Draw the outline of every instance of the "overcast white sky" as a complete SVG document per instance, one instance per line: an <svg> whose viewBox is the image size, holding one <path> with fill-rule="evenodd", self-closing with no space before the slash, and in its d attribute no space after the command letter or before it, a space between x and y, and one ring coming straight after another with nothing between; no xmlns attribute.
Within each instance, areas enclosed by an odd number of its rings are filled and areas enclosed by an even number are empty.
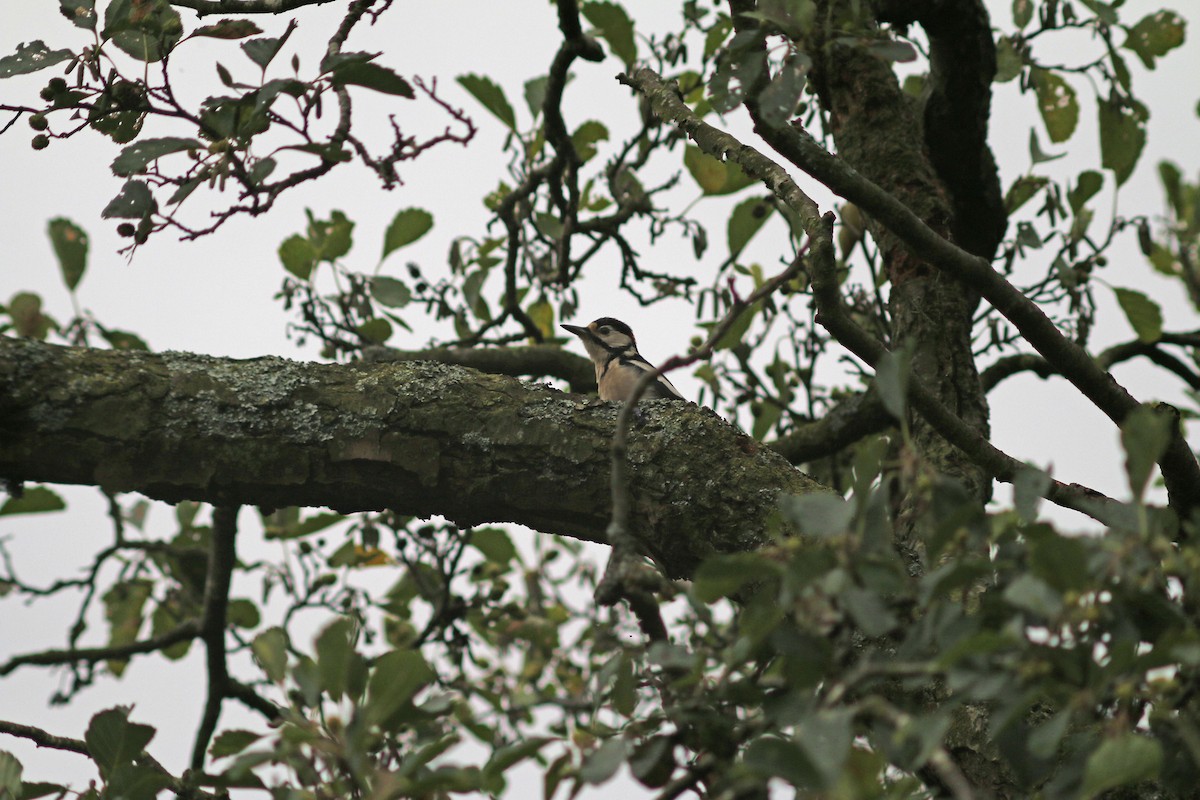
<svg viewBox="0 0 1200 800"><path fill-rule="evenodd" d="M487 74L503 86L519 117L527 120L522 91L525 80L545 73L558 43L553 8L543 0L498 3L444 0L436 3L398 2L377 28L357 31L347 49L385 51L382 62L407 75L438 76L444 96L471 113L481 131L470 147L445 146L417 164L401 167L406 185L388 193L358 167L341 168L318 185L283 199L266 218L235 220L216 235L189 244L158 235L130 261L116 252L125 244L99 212L121 185L107 168L117 149L96 135L82 135L34 153L24 121L0 138L0 163L5 177L0 196L0 303L19 291L36 291L58 320L71 317L71 306L45 233L47 219L64 215L84 227L91 236L90 266L78 290L79 303L108 325L137 332L157 350L173 349L242 357L270 354L314 359L285 338L286 313L271 298L284 276L275 252L282 239L303 228L306 205L320 217L340 208L358 223L350 265L364 272L374 270L385 227L398 209L420 205L435 214L436 228L417 247L391 258L384 269L400 276L408 258L436 268L456 234L480 233L488 217L478 198L503 176L502 127L452 81L467 71ZM1056 476L1123 497L1125 492L1114 428L1091 406L1051 383L1022 378L1008 381L991 396L995 442L1010 453L1054 468ZM122 682L91 689L68 708L45 709L56 676L45 670L20 670L0 682L0 718L39 723L54 733L79 735L91 713L119 702L137 701L137 718L164 726L151 750L169 767L178 770L186 763L201 699L194 692L200 663L193 657L179 666L135 661ZM1172 158L1192 177L1200 167L1200 124L1196 117L1200 48L1191 39L1150 75L1130 56L1138 93L1151 107L1150 146L1120 199L1123 214L1159 213L1163 204L1152 167L1161 158ZM28 581L47 581L84 564L109 535L100 501L92 491L70 490L72 513L44 518L4 518L0 528ZM647 311L616 293L617 259L612 252L587 283L580 317L619 316L633 325L647 355L657 361L685 348L695 329L683 306ZM617 134L634 124L627 93L612 77L621 67L612 57L600 65L578 64L566 109L569 128L589 118L599 118ZM1028 96L1019 96L1014 82L998 87L991 134L1006 185L1029 168L1028 129L1037 126L1044 148L1051 150ZM75 598L29 609L9 599L0 617L0 659L35 648L62 645ZM20 42L41 38L53 47L82 45L86 38L58 15L56 2L7 2L0 14L0 55L12 53ZM1163 305L1168 330L1196 329L1200 322L1174 283L1152 274L1131 244L1121 250L1103 277L1113 284L1147 291ZM35 749L6 736L0 743L26 763L26 778L78 780L89 775L81 758ZM1048 166L1062 176L1098 162L1091 85L1073 79L1083 105L1080 127L1063 160ZM301 53L319 53L343 6L333 5L303 12L294 42ZM1143 364L1120 366L1116 375L1142 399L1179 399ZM1097 348L1132 336L1107 292L1099 288L1104 326L1094 341ZM51 70L0 84L4 102L26 101L56 72ZM356 91L356 113L404 115L412 105ZM205 53L253 78L235 43L204 42ZM678 3L628 3L628 7L657 15L659 30L673 24ZM189 66L181 63L180 79L217 92L209 64ZM718 212L713 217L706 270L724 257L724 229ZM652 252L656 259L691 258L684 243L665 242ZM1130 0L1121 11L1131 23L1160 4ZM776 261L769 228L755 242L768 270ZM170 513L160 506L151 515L152 530L168 532ZM422 346L430 331L392 341L398 346ZM997 23L1007 23L1009 2L992 1ZM276 36L284 25L270 19L257 21ZM691 199L696 193L686 178L676 196ZM671 377L685 392L696 393L693 380ZM742 133L747 127L736 114L729 124ZM1096 209L1106 208L1111 177ZM828 194L813 193L828 208Z"/></svg>

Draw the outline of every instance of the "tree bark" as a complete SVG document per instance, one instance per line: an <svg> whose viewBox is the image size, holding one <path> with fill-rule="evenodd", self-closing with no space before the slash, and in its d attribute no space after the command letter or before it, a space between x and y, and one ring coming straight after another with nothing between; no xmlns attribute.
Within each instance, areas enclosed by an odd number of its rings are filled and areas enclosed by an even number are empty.
<svg viewBox="0 0 1200 800"><path fill-rule="evenodd" d="M441 515L462 526L511 521L540 530L604 543L609 517L609 446L619 406L504 377L431 362L336 365L294 362L274 357L236 361L191 354L87 350L0 337L0 476L6 480L95 485L114 492L136 492L168 503L186 500L267 507L324 506L343 512L388 509L415 516ZM817 483L707 409L681 403L649 401L630 435L632 524L640 543L672 577L687 576L707 554L752 549L767 541L779 494L818 491Z"/></svg>

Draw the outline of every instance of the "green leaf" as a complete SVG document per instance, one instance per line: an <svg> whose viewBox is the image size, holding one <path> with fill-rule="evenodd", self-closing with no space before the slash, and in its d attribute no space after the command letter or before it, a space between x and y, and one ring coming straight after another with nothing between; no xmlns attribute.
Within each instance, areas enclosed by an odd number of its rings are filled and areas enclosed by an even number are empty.
<svg viewBox="0 0 1200 800"><path fill-rule="evenodd" d="M101 213L102 218L137 219L143 219L157 211L157 204L147 184L140 180L128 180L123 186L119 194L108 203Z"/></svg>
<svg viewBox="0 0 1200 800"><path fill-rule="evenodd" d="M1083 788L1080 797L1092 798L1108 790L1157 777L1163 763L1163 752L1160 743L1145 736L1129 732L1104 741L1088 758L1084 772Z"/></svg>
<svg viewBox="0 0 1200 800"><path fill-rule="evenodd" d="M817 537L828 537L845 533L852 521L854 513L853 505L840 496L831 492L815 492L807 495L789 495L780 499L780 508L785 518L795 525L806 535Z"/></svg>
<svg viewBox="0 0 1200 800"><path fill-rule="evenodd" d="M70 220L63 218L55 218L48 223L48 234L57 258L64 282L69 290L74 291L85 272L88 249L88 237L85 231Z"/></svg>
<svg viewBox="0 0 1200 800"><path fill-rule="evenodd" d="M609 132L606 126L596 120L589 120L582 123L571 136L572 143L581 163L585 163L597 154L596 143L609 140Z"/></svg>
<svg viewBox="0 0 1200 800"><path fill-rule="evenodd" d="M822 710L804 718L796 729L796 738L823 779L824 787L830 788L836 785L841 778L844 764L850 753L854 737L852 726L854 712L848 709Z"/></svg>
<svg viewBox="0 0 1200 800"><path fill-rule="evenodd" d="M395 723L403 721L400 714L418 690L433 678L435 674L418 650L393 650L381 656L376 660L369 679L365 709L369 720L387 730L393 730Z"/></svg>
<svg viewBox="0 0 1200 800"><path fill-rule="evenodd" d="M536 755L546 745L556 740L551 737L533 737L523 741L496 749L483 768L483 779L485 784L493 780L502 779L503 775L512 767L521 762Z"/></svg>
<svg viewBox="0 0 1200 800"><path fill-rule="evenodd" d="M1034 10L1035 4L1034 0L1013 0L1012 7L1012 13L1015 25L1021 30L1028 25L1032 18Z"/></svg>
<svg viewBox="0 0 1200 800"><path fill-rule="evenodd" d="M1032 523L1036 521L1039 506L1043 497L1051 482L1050 476L1042 470L1032 467L1026 467L1019 471L1013 483L1014 507L1020 519L1026 523Z"/></svg>
<svg viewBox="0 0 1200 800"><path fill-rule="evenodd" d="M418 208L408 208L397 213L386 231L381 260L397 249L401 248L418 240L428 232L433 226L433 217L428 211Z"/></svg>
<svg viewBox="0 0 1200 800"><path fill-rule="evenodd" d="M85 736L90 755L97 765L103 778L108 779L119 767L129 764L142 753L155 734L155 729L147 725L128 722L129 709L125 707L116 707L98 713L91 718Z"/></svg>
<svg viewBox="0 0 1200 800"><path fill-rule="evenodd" d="M630 771L639 782L650 788L661 788L667 785L671 778L676 766L674 751L674 743L670 736L658 735L649 738L635 746L628 760Z"/></svg>
<svg viewBox="0 0 1200 800"><path fill-rule="evenodd" d="M370 279L370 292L373 299L383 305L394 308L401 308L407 305L411 299L411 292L405 283L397 279L384 276L375 276Z"/></svg>
<svg viewBox="0 0 1200 800"><path fill-rule="evenodd" d="M24 796L21 777L23 770L22 766L18 759L7 751L0 750L0 798L20 798Z"/></svg>
<svg viewBox="0 0 1200 800"><path fill-rule="evenodd" d="M741 343L754 319L763 308L763 302L759 301L741 311L737 317L715 345L715 349L719 351L733 348Z"/></svg>
<svg viewBox="0 0 1200 800"><path fill-rule="evenodd" d="M1133 28L1129 29L1127 37L1122 46L1135 52L1149 70L1155 69L1155 59L1182 45L1185 37L1185 21L1172 11L1160 10L1141 19Z"/></svg>
<svg viewBox="0 0 1200 800"><path fill-rule="evenodd" d="M359 61L345 64L334 69L332 76L333 83L338 86L357 85L372 89L381 93L413 99L415 95L410 83L390 69L368 61Z"/></svg>
<svg viewBox="0 0 1200 800"><path fill-rule="evenodd" d="M10 299L7 310L13 324L13 328L18 336L27 337L44 340L47 334L55 325L51 319L42 312L42 300L37 294L26 292L19 292Z"/></svg>
<svg viewBox="0 0 1200 800"><path fill-rule="evenodd" d="M1158 412L1148 405L1140 405L1123 420L1121 427L1121 442L1126 455L1125 467L1132 495L1139 500L1143 496L1156 463L1165 451L1171 439L1173 422L1170 414Z"/></svg>
<svg viewBox="0 0 1200 800"><path fill-rule="evenodd" d="M349 220L342 211L333 210L329 220L316 220L311 211L306 210L308 221L308 238L317 253L317 259L331 263L348 253L352 246L352 233L355 223Z"/></svg>
<svg viewBox="0 0 1200 800"><path fill-rule="evenodd" d="M1048 154L1042 151L1035 128L1030 127L1030 138L1029 147L1032 163L1037 164L1053 161L1065 157L1066 153L1056 154L1057 155Z"/></svg>
<svg viewBox="0 0 1200 800"><path fill-rule="evenodd" d="M598 35L606 41L614 54L623 61L627 69L637 60L637 49L632 22L623 7L613 2L587 2L581 9L582 13L589 22L598 29Z"/></svg>
<svg viewBox="0 0 1200 800"><path fill-rule="evenodd" d="M293 234L281 244L278 250L278 254L283 265L286 270L300 280L308 280L316 263L317 253L308 239L299 234Z"/></svg>
<svg viewBox="0 0 1200 800"><path fill-rule="evenodd" d="M782 407L776 402L764 402L752 407L754 421L751 433L752 437L760 441L764 440L782 416Z"/></svg>
<svg viewBox="0 0 1200 800"><path fill-rule="evenodd" d="M95 11L95 0L59 0L61 13L77 27L90 31L94 31L97 23L97 15Z"/></svg>
<svg viewBox="0 0 1200 800"><path fill-rule="evenodd" d="M394 332L393 326L386 318L379 317L365 321L356 327L356 332L366 341L373 344L380 344L387 341Z"/></svg>
<svg viewBox="0 0 1200 800"><path fill-rule="evenodd" d="M515 114L502 89L488 77L472 74L467 74L459 77L457 81L465 89L491 113L507 126L511 130L516 131Z"/></svg>
<svg viewBox="0 0 1200 800"><path fill-rule="evenodd" d="M24 782L21 787L21 791L19 795L20 800L33 800L50 795L56 795L60 797L66 796L69 792L69 787L58 784L46 782ZM79 796L90 800L89 795L85 792Z"/></svg>
<svg viewBox="0 0 1200 800"><path fill-rule="evenodd" d="M101 36L111 39L118 48L135 59L146 62L157 62L166 56L182 38L182 22L179 14L167 0L112 0L105 10L105 25Z"/></svg>
<svg viewBox="0 0 1200 800"><path fill-rule="evenodd" d="M191 37L207 37L232 40L243 38L261 33L262 31L256 24L249 20L223 19L214 24L202 26L191 33Z"/></svg>
<svg viewBox="0 0 1200 800"><path fill-rule="evenodd" d="M257 627L261 622L261 615L257 605L251 600L244 598L236 598L229 601L227 611L227 618L230 625L245 629L251 629Z"/></svg>
<svg viewBox="0 0 1200 800"><path fill-rule="evenodd" d="M744 756L745 766L754 772L765 777L778 778L797 788L816 788L822 785L822 776L803 749L793 741L771 737L762 737L754 741L746 750Z"/></svg>
<svg viewBox="0 0 1200 800"><path fill-rule="evenodd" d="M296 28L297 24L295 20L290 20L288 26L283 35L277 38L263 38L251 40L244 43L240 46L249 59L265 72L266 68L283 46Z"/></svg>
<svg viewBox="0 0 1200 800"><path fill-rule="evenodd" d="M32 486L24 489L20 496L10 496L0 507L0 516L52 512L65 509L66 505L59 495L44 486Z"/></svg>
<svg viewBox="0 0 1200 800"><path fill-rule="evenodd" d="M51 51L42 40L35 40L26 44L18 44L16 53L11 55L0 58L0 79L35 72L73 58L75 53L68 49L63 49Z"/></svg>
<svg viewBox="0 0 1200 800"><path fill-rule="evenodd" d="M131 350L150 351L149 347L144 340L135 334L125 331L97 326L102 336L114 350Z"/></svg>
<svg viewBox="0 0 1200 800"><path fill-rule="evenodd" d="M1068 192L1069 203L1074 214L1078 215L1088 200L1095 196L1103 186L1103 175L1093 170L1086 170L1078 176L1075 187Z"/></svg>
<svg viewBox="0 0 1200 800"><path fill-rule="evenodd" d="M1070 138L1078 124L1079 108L1075 91L1060 75L1035 67L1031 72L1031 81L1037 100L1039 109L1051 141L1059 144Z"/></svg>
<svg viewBox="0 0 1200 800"><path fill-rule="evenodd" d="M1118 102L1101 99L1098 104L1100 139L1102 165L1114 172L1119 187L1131 176L1145 144L1146 136L1144 124L1147 116L1145 109L1139 106L1130 108Z"/></svg>
<svg viewBox="0 0 1200 800"><path fill-rule="evenodd" d="M321 686L331 699L337 701L343 696L346 690L352 656L358 656L354 649L356 623L348 617L339 617L323 629L315 641L316 659L321 679Z"/></svg>
<svg viewBox="0 0 1200 800"><path fill-rule="evenodd" d="M225 730L215 737L209 749L212 758L222 758L237 754L256 741L262 736L247 730Z"/></svg>
<svg viewBox="0 0 1200 800"><path fill-rule="evenodd" d="M763 117L768 123L780 125L785 124L794 116L807 82L807 74L812 62L807 57L793 56L786 59L780 70L759 94L758 101ZM887 58L886 54L872 46L871 51L880 58ZM885 45L889 47L902 46L900 42L891 42ZM904 43L904 47L912 48Z"/></svg>
<svg viewBox="0 0 1200 800"><path fill-rule="evenodd" d="M171 631L186 621L194 611L194 604L188 601L186 613L184 609L185 602L183 592L172 591L160 602L156 606L151 616L151 636L158 636ZM176 661L186 656L191 647L192 640L183 640L161 650L161 654L169 660Z"/></svg>
<svg viewBox="0 0 1200 800"><path fill-rule="evenodd" d="M531 115L535 120L542 113L547 91L549 76L542 76L526 81L524 88L524 96ZM568 75L568 82L571 76Z"/></svg>
<svg viewBox="0 0 1200 800"><path fill-rule="evenodd" d="M269 680L275 683L281 682L285 676L288 659L288 635L282 628L273 627L265 630L255 637L251 644L251 651L254 658L267 676Z"/></svg>
<svg viewBox="0 0 1200 800"><path fill-rule="evenodd" d="M1140 341L1147 343L1154 343L1162 337L1163 321L1161 310L1158 304L1139 291L1112 287L1121 308Z"/></svg>
<svg viewBox="0 0 1200 800"><path fill-rule="evenodd" d="M906 419L907 392L910 375L910 358L907 352L889 352L884 354L876 365L875 385L886 410L897 420Z"/></svg>
<svg viewBox="0 0 1200 800"><path fill-rule="evenodd" d="M544 338L549 339L555 336L554 318L554 307L550 302L544 299L540 299L529 306L526 310L526 314L536 325Z"/></svg>
<svg viewBox="0 0 1200 800"><path fill-rule="evenodd" d="M1006 602L1016 608L1050 620L1056 616L1063 610L1062 599L1059 593L1048 584L1030 573L1019 575L1003 592L1003 597Z"/></svg>
<svg viewBox="0 0 1200 800"><path fill-rule="evenodd" d="M144 620L143 611L146 602L150 597L153 586L151 581L143 579L136 579L115 583L104 595L105 615L108 622L110 631L108 643L110 647L118 647L135 642ZM128 663L126 659L116 659L108 661L108 668L118 677L122 675Z"/></svg>
<svg viewBox="0 0 1200 800"><path fill-rule="evenodd" d="M517 551L506 530L499 528L488 527L472 529L469 544L474 547L489 561L499 564L505 565L512 561L517 555Z"/></svg>
<svg viewBox="0 0 1200 800"><path fill-rule="evenodd" d="M584 783L598 785L606 782L614 776L625 759L626 753L626 745L624 740L620 738L610 738L585 757L579 769L579 779Z"/></svg>
<svg viewBox="0 0 1200 800"><path fill-rule="evenodd" d="M1059 745L1067 731L1073 713L1069 708L1058 713L1048 721L1042 724L1030 733L1027 740L1027 748L1032 755L1040 759L1049 759L1054 757L1058 751Z"/></svg>
<svg viewBox="0 0 1200 800"><path fill-rule="evenodd" d="M1014 45L1012 39L1007 36L1002 36L997 40L996 47L997 69L993 80L998 83L1008 82L1019 76L1024 66L1024 60Z"/></svg>
<svg viewBox="0 0 1200 800"><path fill-rule="evenodd" d="M746 175L737 164L730 162L722 162L705 153L696 146L687 145L684 155L684 164L706 196L718 196L732 193L755 183L755 180Z"/></svg>
<svg viewBox="0 0 1200 800"><path fill-rule="evenodd" d="M146 103L147 91L144 85L132 81L118 80L112 83L97 97L88 113L88 124L96 130L112 139L115 143L122 144L131 141L140 133L146 114Z"/></svg>
<svg viewBox="0 0 1200 800"><path fill-rule="evenodd" d="M772 567L769 561L762 555L755 553L733 553L708 557L699 565L693 578L693 590L701 602L711 603L721 598L734 595L747 584L762 580L764 576L770 574Z"/></svg>
<svg viewBox="0 0 1200 800"><path fill-rule="evenodd" d="M760 198L749 198L736 206L729 218L727 228L727 240L731 259L736 259L749 241L761 228L774 210L774 206L768 196Z"/></svg>
<svg viewBox="0 0 1200 800"><path fill-rule="evenodd" d="M201 150L205 147L200 141L191 138L165 137L166 138L145 139L125 147L110 166L116 176L127 177L144 172L151 162L168 154L188 150Z"/></svg>
<svg viewBox="0 0 1200 800"><path fill-rule="evenodd" d="M1049 178L1042 176L1034 176L1026 175L1018 178L1009 189L1004 198L1005 209L1010 215L1022 206L1049 183Z"/></svg>

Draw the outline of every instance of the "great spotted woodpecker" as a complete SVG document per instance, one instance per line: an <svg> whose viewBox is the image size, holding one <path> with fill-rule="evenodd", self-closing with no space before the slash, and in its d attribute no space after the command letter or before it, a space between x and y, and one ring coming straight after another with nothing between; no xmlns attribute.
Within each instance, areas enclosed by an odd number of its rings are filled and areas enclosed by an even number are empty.
<svg viewBox="0 0 1200 800"><path fill-rule="evenodd" d="M656 369L639 354L633 332L627 324L610 317L601 317L585 327L564 324L560 327L579 337L595 367L599 398L606 401L626 401L638 380L645 372ZM650 384L642 395L642 399L684 399L677 389L664 377L660 375Z"/></svg>

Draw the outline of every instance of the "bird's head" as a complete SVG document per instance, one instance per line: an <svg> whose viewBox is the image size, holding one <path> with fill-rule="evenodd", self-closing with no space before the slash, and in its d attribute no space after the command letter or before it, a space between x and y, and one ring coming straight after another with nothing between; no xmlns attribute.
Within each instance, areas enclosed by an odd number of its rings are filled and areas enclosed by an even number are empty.
<svg viewBox="0 0 1200 800"><path fill-rule="evenodd" d="M627 324L611 317L602 317L590 323L587 327L564 324L561 327L579 337L593 361L604 362L616 354L637 353L635 336Z"/></svg>

